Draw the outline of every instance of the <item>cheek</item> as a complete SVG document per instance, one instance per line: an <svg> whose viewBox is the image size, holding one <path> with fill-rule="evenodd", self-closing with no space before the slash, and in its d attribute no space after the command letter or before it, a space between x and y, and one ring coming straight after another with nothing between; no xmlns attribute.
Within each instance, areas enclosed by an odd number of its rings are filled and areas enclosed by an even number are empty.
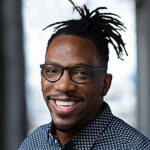
<svg viewBox="0 0 150 150"><path fill-rule="evenodd" d="M88 83L79 86L78 91L79 92L84 95L85 100L87 101L87 100L92 98L97 90L95 89L97 89L95 84L92 82L86 82Z"/></svg>
<svg viewBox="0 0 150 150"><path fill-rule="evenodd" d="M86 98L87 102L92 101L103 98L101 96L101 95L103 87L103 82L102 81L104 80L95 78L93 79L89 82L86 84L85 85L82 89L81 87L80 89L84 94Z"/></svg>
<svg viewBox="0 0 150 150"><path fill-rule="evenodd" d="M41 84L43 96L46 101L46 94L50 91L52 87L51 83L46 80L42 77L41 78Z"/></svg>
<svg viewBox="0 0 150 150"><path fill-rule="evenodd" d="M98 93L101 93L104 86L104 75L101 73L97 73L97 76L95 77L95 81L93 81L95 89L95 92L98 91Z"/></svg>

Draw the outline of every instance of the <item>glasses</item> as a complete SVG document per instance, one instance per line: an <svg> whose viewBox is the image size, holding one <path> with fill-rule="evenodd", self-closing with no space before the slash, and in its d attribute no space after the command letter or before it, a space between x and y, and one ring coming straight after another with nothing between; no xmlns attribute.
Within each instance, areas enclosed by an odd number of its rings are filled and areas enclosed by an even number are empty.
<svg viewBox="0 0 150 150"><path fill-rule="evenodd" d="M40 64L41 72L41 73L46 80L50 82L57 82L62 77L64 70L68 70L70 79L75 83L80 84L82 84L86 82L90 79L90 77L94 70L95 71L105 71L108 69L104 68L95 67L91 67L84 65L75 65L71 67L64 67L59 65L53 64L42 64L41 66Z"/></svg>

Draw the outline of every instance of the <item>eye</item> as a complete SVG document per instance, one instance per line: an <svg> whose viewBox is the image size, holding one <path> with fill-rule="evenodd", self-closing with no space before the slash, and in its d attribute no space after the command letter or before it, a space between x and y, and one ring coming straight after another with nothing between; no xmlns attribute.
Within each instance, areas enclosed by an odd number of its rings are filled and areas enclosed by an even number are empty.
<svg viewBox="0 0 150 150"><path fill-rule="evenodd" d="M59 67L51 65L47 65L49 66L45 66L44 71L45 76L47 76L49 78L59 75L60 75L61 70L60 72L61 69Z"/></svg>
<svg viewBox="0 0 150 150"><path fill-rule="evenodd" d="M78 71L77 71L73 73L73 75L80 76L88 75L88 72L84 71L80 71L82 70Z"/></svg>
<svg viewBox="0 0 150 150"><path fill-rule="evenodd" d="M74 72L73 73L72 75L73 77L74 78L86 79L88 77L89 73L87 71L79 70Z"/></svg>
<svg viewBox="0 0 150 150"><path fill-rule="evenodd" d="M55 69L45 69L45 73L48 74L58 74L59 72Z"/></svg>

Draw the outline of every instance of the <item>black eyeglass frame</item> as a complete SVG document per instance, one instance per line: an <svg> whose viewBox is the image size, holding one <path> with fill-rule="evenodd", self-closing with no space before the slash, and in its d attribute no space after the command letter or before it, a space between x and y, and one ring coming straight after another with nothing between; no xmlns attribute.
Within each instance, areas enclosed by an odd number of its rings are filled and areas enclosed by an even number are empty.
<svg viewBox="0 0 150 150"><path fill-rule="evenodd" d="M72 82L76 83L77 84L83 84L87 82L90 78L92 73L94 72L92 71L107 71L107 68L99 67L92 67L85 65L81 64L83 65L77 64L79 65L75 65L71 67L66 67L56 64L48 63L50 64L42 64L40 65L41 71L41 73L46 80L53 83L59 81L61 78L64 72L64 70L68 70L69 76ZM79 83L73 80L71 74L71 73L74 67L75 68L76 67L83 67L88 69L89 70L89 74L87 78L84 82ZM46 78L43 72L44 68L46 65L51 65L55 66L60 67L61 73L60 71L61 74L59 78L55 81L51 81Z"/></svg>

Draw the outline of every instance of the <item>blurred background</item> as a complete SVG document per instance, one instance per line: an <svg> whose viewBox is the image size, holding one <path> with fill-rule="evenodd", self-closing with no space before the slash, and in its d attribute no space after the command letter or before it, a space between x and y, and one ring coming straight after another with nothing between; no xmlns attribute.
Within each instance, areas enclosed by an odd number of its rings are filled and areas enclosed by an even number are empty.
<svg viewBox="0 0 150 150"><path fill-rule="evenodd" d="M52 23L73 18L79 18L78 14L72 11L72 5L66 0L37 0L11 0L0 0L0 66L1 70L0 75L0 150L16 150L24 138L36 128L40 125L51 122L51 117L42 96L40 78L40 70L39 65L43 63L47 44L47 41L53 32L53 28L42 31L44 27ZM150 4L150 0L74 0L75 4L82 5L85 3L90 10L92 10L100 6L105 6L108 8L107 12L112 12L117 14L121 17L120 19L125 25L127 27L126 32L122 32L122 34L129 56L124 56L124 61L119 60L111 46L110 47L110 58L108 72L112 73L113 77L113 80L111 88L104 100L111 106L113 113L127 122L139 130L145 135L150 138L150 99L149 101L150 93L150 49L150 18L149 16L150 12L149 8Z"/></svg>

